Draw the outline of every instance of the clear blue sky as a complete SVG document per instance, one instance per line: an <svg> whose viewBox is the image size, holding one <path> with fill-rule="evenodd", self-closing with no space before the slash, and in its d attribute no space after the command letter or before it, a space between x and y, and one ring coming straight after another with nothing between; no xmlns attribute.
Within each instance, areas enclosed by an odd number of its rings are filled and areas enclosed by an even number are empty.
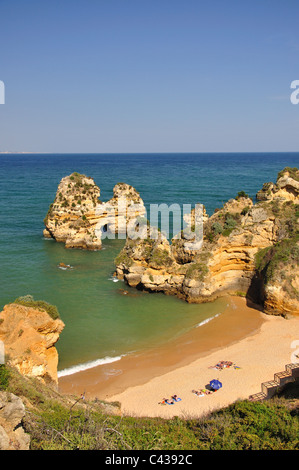
<svg viewBox="0 0 299 470"><path fill-rule="evenodd" d="M299 107L290 103L291 81L299 79L299 0L40 0L0 0L0 79L5 83L6 103L0 106L0 151L56 152L168 152L299 151Z"/></svg>

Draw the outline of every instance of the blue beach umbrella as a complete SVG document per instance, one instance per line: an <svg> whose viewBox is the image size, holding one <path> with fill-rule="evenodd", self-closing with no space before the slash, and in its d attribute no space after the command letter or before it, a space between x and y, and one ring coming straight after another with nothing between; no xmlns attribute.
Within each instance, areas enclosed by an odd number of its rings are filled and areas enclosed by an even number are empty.
<svg viewBox="0 0 299 470"><path fill-rule="evenodd" d="M210 381L210 385L212 389L217 390L221 388L222 387L222 383L218 380L214 379Z"/></svg>

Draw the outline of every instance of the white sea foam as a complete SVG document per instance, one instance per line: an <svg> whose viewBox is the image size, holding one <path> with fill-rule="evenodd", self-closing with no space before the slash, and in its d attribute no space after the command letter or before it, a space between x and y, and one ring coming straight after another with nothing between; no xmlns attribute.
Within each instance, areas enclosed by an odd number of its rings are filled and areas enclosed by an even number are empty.
<svg viewBox="0 0 299 470"><path fill-rule="evenodd" d="M81 364L76 365L69 368L64 369L60 371L58 371L58 378L65 376L71 375L97 366L111 363L119 361L123 356L124 355L119 355L121 356L111 357L107 356L107 357L88 362Z"/></svg>
<svg viewBox="0 0 299 470"><path fill-rule="evenodd" d="M196 325L196 328L203 326L205 324L206 324L212 320L216 318L220 315L222 314L220 313L216 314L215 315L204 320Z"/></svg>

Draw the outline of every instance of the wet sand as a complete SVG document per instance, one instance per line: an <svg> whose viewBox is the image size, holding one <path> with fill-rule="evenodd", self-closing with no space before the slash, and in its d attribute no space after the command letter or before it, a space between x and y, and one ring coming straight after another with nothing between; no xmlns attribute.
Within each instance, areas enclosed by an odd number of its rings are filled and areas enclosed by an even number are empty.
<svg viewBox="0 0 299 470"><path fill-rule="evenodd" d="M168 416L174 406L163 407L157 404L163 397L175 393L180 393L179 386L173 386L166 390L161 384L165 375L171 372L176 374L184 368L201 359L207 358L210 365L221 360L233 360L228 354L224 352L227 347L235 344L258 333L268 317L262 313L257 306L248 304L244 298L238 297L227 297L227 307L223 313L209 322L192 330L178 338L158 348L123 357L119 361L99 366L67 376L61 377L59 381L59 388L61 392L78 396L85 392L86 398L96 398L110 401L119 400L122 404L122 408L131 414L141 414ZM155 393L150 400L152 404L156 405L155 410L151 410L147 407L136 407L128 405L128 397L133 389L139 390L141 398L144 394L143 386L152 382L154 378L158 380ZM187 390L206 385L199 380L200 376L197 371ZM177 403L172 411L177 413L179 405L182 410L182 403ZM267 380L272 377L265 376L262 380ZM235 374L240 374L240 370L234 370ZM222 372L229 373L230 369ZM236 356L235 361L239 361Z"/></svg>

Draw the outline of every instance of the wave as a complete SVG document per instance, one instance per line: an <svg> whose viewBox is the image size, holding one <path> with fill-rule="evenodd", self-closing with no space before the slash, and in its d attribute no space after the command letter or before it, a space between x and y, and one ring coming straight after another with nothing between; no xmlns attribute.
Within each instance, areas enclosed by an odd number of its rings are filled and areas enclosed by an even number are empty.
<svg viewBox="0 0 299 470"><path fill-rule="evenodd" d="M98 359L93 361L91 361L81 364L75 365L57 372L58 378L70 375L93 368L97 366L111 363L119 361L124 355L119 355L121 356L112 357L106 356L108 357Z"/></svg>
<svg viewBox="0 0 299 470"><path fill-rule="evenodd" d="M213 316L206 319L196 325L196 328L203 326L205 324L206 324L212 320L216 318L220 315L222 314L220 313L214 315Z"/></svg>

